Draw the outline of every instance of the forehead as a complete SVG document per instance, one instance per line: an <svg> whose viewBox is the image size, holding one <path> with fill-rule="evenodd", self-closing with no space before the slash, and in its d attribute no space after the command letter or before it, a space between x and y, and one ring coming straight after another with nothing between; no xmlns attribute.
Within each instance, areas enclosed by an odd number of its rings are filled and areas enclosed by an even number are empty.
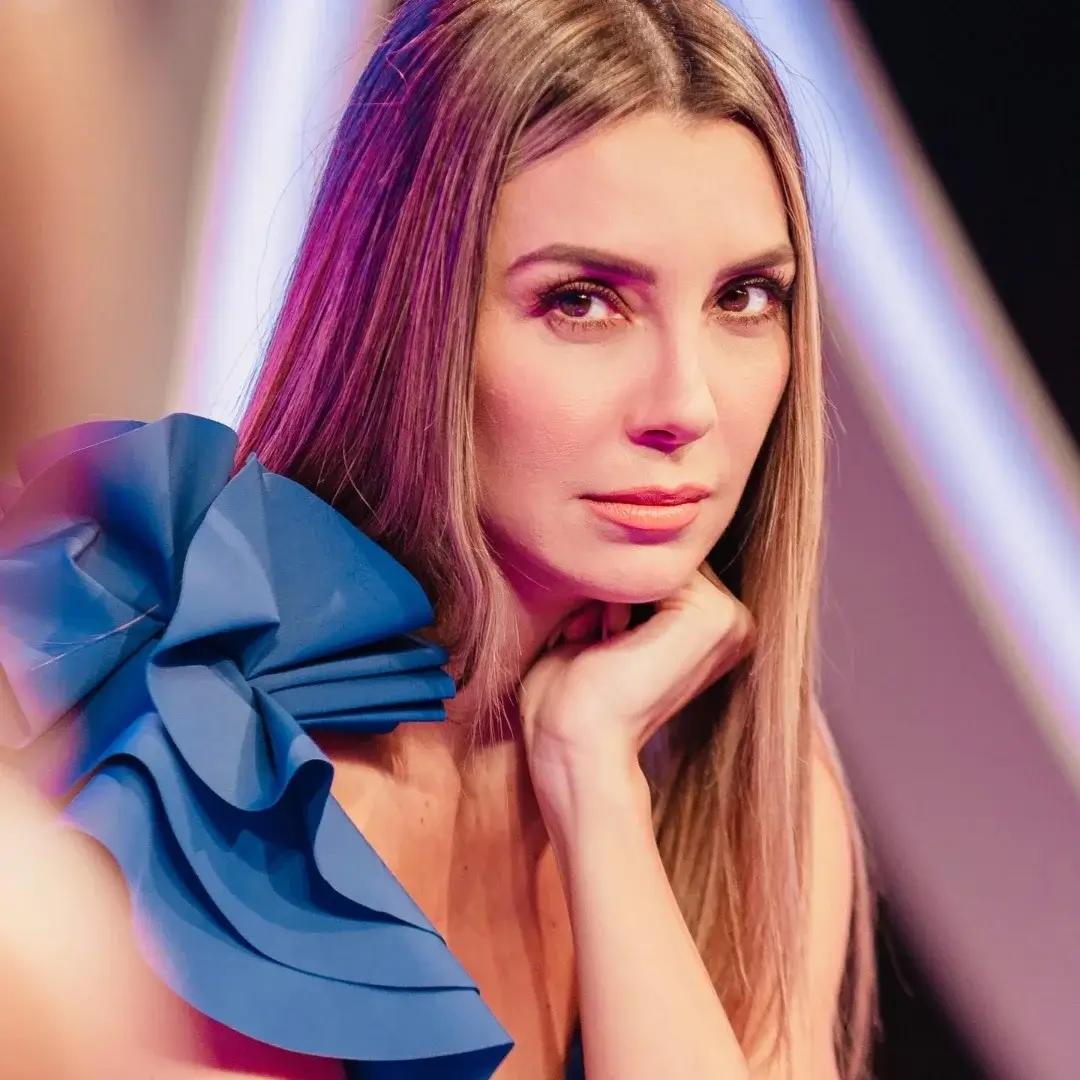
<svg viewBox="0 0 1080 1080"><path fill-rule="evenodd" d="M660 113L632 118L590 134L529 166L504 187L497 207L492 240L492 257L509 262L524 252L558 241L611 249L660 267L690 264L702 258L715 270L717 262L736 261L775 247L788 238L787 215L779 184L767 153L750 130L730 120L679 120Z"/></svg>

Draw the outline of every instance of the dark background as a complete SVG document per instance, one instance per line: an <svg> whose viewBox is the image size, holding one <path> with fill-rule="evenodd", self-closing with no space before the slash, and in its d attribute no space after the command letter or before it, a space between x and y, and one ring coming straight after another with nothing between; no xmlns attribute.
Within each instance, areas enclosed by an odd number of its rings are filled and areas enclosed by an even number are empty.
<svg viewBox="0 0 1080 1080"><path fill-rule="evenodd" d="M1019 0L1010 5L958 0L851 0L887 75L992 284L1075 441L1080 435L1080 367L1076 325L1080 302L1080 2L1073 0ZM876 1064L876 1080L997 1080L981 1070L932 992L897 923L885 907L879 934L879 968L884 1036Z"/></svg>
<svg viewBox="0 0 1080 1080"><path fill-rule="evenodd" d="M1076 323L1080 283L1080 5L1074 0L1019 0L1009 5L962 0L853 0L852 4L988 276L1075 439L1080 428L1080 391Z"/></svg>

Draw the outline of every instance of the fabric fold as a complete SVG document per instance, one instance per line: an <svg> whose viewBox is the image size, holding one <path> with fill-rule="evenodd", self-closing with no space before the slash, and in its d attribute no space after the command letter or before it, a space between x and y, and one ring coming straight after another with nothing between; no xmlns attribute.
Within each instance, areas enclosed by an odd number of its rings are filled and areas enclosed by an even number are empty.
<svg viewBox="0 0 1080 1080"><path fill-rule="evenodd" d="M461 1078L490 1076L511 1045L450 949L330 795L333 767L310 736L317 729L384 733L400 723L440 721L453 688L443 650L414 636L434 617L420 585L396 560L309 491L250 460L233 474L237 438L227 427L182 414L153 424L94 423L49 438L20 459L21 490L5 494L0 529L0 663L25 716L21 726L0 729L0 742L22 747L62 721L80 738L62 785L80 789L67 808L70 819L111 851L154 938L162 977L199 1011L249 1036L295 1051L360 1063L363 1076Z"/></svg>

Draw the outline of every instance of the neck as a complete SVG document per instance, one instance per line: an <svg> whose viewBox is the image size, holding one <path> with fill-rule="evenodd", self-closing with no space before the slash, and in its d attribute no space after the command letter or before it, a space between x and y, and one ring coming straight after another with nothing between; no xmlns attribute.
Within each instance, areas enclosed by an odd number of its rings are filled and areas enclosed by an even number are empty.
<svg viewBox="0 0 1080 1080"><path fill-rule="evenodd" d="M512 760L520 748L520 733L515 693L507 700L501 718L487 715L475 682L461 688L453 699L446 702L446 719L444 723L403 725L393 733L399 756L406 756L415 749L418 754L439 756L453 763L464 779L488 772L493 762ZM566 595L559 597L532 584L511 579L509 631L493 660L509 673L515 686L528 670L570 613L583 601Z"/></svg>

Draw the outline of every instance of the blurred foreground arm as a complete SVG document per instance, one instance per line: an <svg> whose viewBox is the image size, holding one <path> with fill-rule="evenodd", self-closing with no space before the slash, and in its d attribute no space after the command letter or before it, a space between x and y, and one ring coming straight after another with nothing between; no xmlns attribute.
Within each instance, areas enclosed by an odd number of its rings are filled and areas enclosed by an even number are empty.
<svg viewBox="0 0 1080 1080"><path fill-rule="evenodd" d="M163 996L145 981L128 932L126 905L104 863L82 837L63 827L46 806L21 779L7 772L0 777L0 866L4 867L0 897L0 968L4 973L0 1002L0 1077L52 1080L80 1080L107 1076L122 1080L149 1077L147 1056L155 1039L176 1037Z"/></svg>
<svg viewBox="0 0 1080 1080"><path fill-rule="evenodd" d="M126 896L106 857L81 835L65 827L24 781L7 770L0 772L0 960L0 1080L211 1080L239 1074L183 1064L188 1041L176 1000L148 973L133 944Z"/></svg>

